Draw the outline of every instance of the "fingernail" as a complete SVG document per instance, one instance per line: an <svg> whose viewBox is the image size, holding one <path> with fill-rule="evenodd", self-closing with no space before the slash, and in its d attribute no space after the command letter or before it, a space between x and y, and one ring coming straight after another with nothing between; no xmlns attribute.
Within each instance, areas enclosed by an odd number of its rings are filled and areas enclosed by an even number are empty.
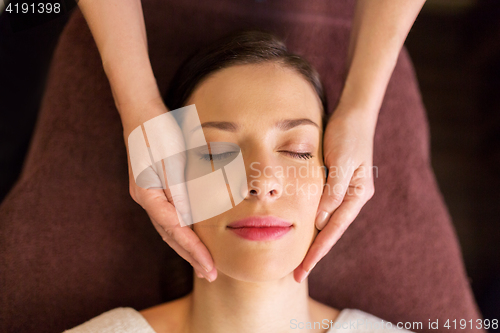
<svg viewBox="0 0 500 333"><path fill-rule="evenodd" d="M208 280L206 281L212 282L213 280L214 279L210 277L210 273L208 272L209 273L201 272L203 273L203 277L206 279Z"/></svg>
<svg viewBox="0 0 500 333"><path fill-rule="evenodd" d="M200 263L200 267L201 265L203 269L208 273L212 270L207 268L209 267L205 265L206 264Z"/></svg>
<svg viewBox="0 0 500 333"><path fill-rule="evenodd" d="M316 217L316 222L315 220L316 227L320 230L322 230L326 224L328 219L329 213L325 211L319 211Z"/></svg>
<svg viewBox="0 0 500 333"><path fill-rule="evenodd" d="M307 273L308 274L309 274L311 270L315 267L316 263L312 265L309 269L305 269L305 270Z"/></svg>
<svg viewBox="0 0 500 333"><path fill-rule="evenodd" d="M308 277L309 273L307 273L301 278L300 283L301 283Z"/></svg>

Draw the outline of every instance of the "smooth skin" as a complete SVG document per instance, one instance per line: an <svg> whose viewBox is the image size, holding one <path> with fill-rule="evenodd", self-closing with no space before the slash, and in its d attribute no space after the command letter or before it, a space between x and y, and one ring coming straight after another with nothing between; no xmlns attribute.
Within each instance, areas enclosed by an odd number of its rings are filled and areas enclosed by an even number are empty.
<svg viewBox="0 0 500 333"><path fill-rule="evenodd" d="M379 111L389 79L392 74L400 51L408 33L426 0L357 0L348 55L348 73L339 103L327 125L324 137L324 162L328 169L346 170L327 178L326 190L319 205L316 224L321 231L301 264L296 268L294 276L297 282L303 281L317 262L325 256L354 220L363 206L374 194L373 175L366 170L371 170L373 163L373 140ZM80 0L78 4L91 30L100 53L104 69L109 80L116 106L123 124L125 144L131 131L144 122L169 110L163 103L150 63L141 0ZM180 227L168 191L142 189L135 184L129 162L129 184L131 197L145 209L163 240L192 265L199 276L203 276L210 281L216 280L217 274L212 257L206 247L192 229Z"/></svg>
<svg viewBox="0 0 500 333"><path fill-rule="evenodd" d="M212 74L198 86L185 104L196 106L207 142L230 142L240 146L246 169L248 188L242 187L233 191L245 191L242 202L234 208L212 218L193 224L193 230L207 247L212 255L219 276L212 284L203 279L194 279L193 291L184 298L140 311L156 332L202 333L249 332L296 332L290 321L309 322L335 321L340 311L309 298L308 283L296 283L293 270L301 263L318 232L315 225L315 218L325 181L323 169L322 142L322 105L312 85L294 70L272 62L258 64L232 66ZM252 216L272 216L293 223L291 230L281 238L269 241L250 241L238 236L227 227L230 223ZM201 152L191 157L196 165L210 164ZM318 333L328 331L326 326L307 331ZM217 153L222 155L226 154L224 150Z"/></svg>

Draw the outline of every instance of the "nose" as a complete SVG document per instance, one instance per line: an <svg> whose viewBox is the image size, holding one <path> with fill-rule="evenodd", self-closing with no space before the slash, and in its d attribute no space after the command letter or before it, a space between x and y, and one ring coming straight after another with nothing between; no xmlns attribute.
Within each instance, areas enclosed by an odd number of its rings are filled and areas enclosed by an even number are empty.
<svg viewBox="0 0 500 333"><path fill-rule="evenodd" d="M277 199L281 197L282 191L282 186L278 182L270 180L264 180L262 184L260 180L251 180L249 188L249 198L255 198L259 200L268 200L272 201Z"/></svg>
<svg viewBox="0 0 500 333"><path fill-rule="evenodd" d="M280 198L283 192L283 180L277 175L276 168L269 163L258 162L254 162L250 169L252 170L248 175L248 192L245 198L248 200L274 201Z"/></svg>

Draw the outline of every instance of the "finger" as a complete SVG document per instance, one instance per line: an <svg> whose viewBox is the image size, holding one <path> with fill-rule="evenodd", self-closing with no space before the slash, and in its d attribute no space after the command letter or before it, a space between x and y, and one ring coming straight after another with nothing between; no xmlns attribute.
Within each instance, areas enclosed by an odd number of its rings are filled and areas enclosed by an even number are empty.
<svg viewBox="0 0 500 333"><path fill-rule="evenodd" d="M205 278L210 282L214 281L216 279L217 275L217 271L214 267L210 272L206 272L204 268L185 250L176 242L172 240L169 242L169 246L171 246L173 250L177 252L180 256L187 260L193 267L196 273L201 275L201 277Z"/></svg>
<svg viewBox="0 0 500 333"><path fill-rule="evenodd" d="M174 239L170 238L163 228L155 221L152 218L152 223L165 242L177 253L184 259L192 265L194 269L197 274L202 274L202 277L206 277L210 282L216 279L217 274L216 273L216 269L213 269L208 273L203 266L195 259L193 255L186 250L178 243Z"/></svg>
<svg viewBox="0 0 500 333"><path fill-rule="evenodd" d="M173 239L184 249L208 272L213 271L213 260L208 250L191 228L181 227L177 213L173 205L167 199L163 190L157 189L138 189L139 201L150 217L153 220L162 227L168 239Z"/></svg>
<svg viewBox="0 0 500 333"><path fill-rule="evenodd" d="M181 247L185 250L203 267L205 271L210 272L213 268L213 263L212 258L207 248L201 241L194 231L187 227L179 227L167 228L165 231L168 237L175 240Z"/></svg>
<svg viewBox="0 0 500 333"><path fill-rule="evenodd" d="M217 277L217 270L214 266L208 271L193 257L189 251L184 248L180 244L173 240L169 242L170 247L182 257L188 261L195 270L203 275L210 282L214 281Z"/></svg>
<svg viewBox="0 0 500 333"><path fill-rule="evenodd" d="M171 248L183 258L190 263L197 275L207 279L211 283L214 279L213 274L209 274L193 257L176 242L173 240L169 240L168 244Z"/></svg>
<svg viewBox="0 0 500 333"><path fill-rule="evenodd" d="M320 231L324 228L331 215L341 204L353 175L354 171L351 167L346 167L343 165L339 166L340 172L334 174L330 173L328 176L318 208L315 222L316 226Z"/></svg>
<svg viewBox="0 0 500 333"><path fill-rule="evenodd" d="M147 190L139 188L136 193L138 201L152 219L153 219L161 226L165 229L176 226L180 226L180 222L175 208L170 201L169 202L163 189L149 189Z"/></svg>
<svg viewBox="0 0 500 333"><path fill-rule="evenodd" d="M159 163L159 167L165 184L164 191L168 201L173 204L175 208L178 212L181 218L181 226L192 225L192 220L191 211L189 198L185 181L184 170L185 172L186 157L184 153L163 160ZM172 187L169 186L169 182L172 182Z"/></svg>
<svg viewBox="0 0 500 333"><path fill-rule="evenodd" d="M355 194L346 196L343 202L335 211L323 230L317 235L303 261L303 267L306 272L308 272L330 251L333 246L344 233L357 216L367 200L365 195L359 195Z"/></svg>
<svg viewBox="0 0 500 333"><path fill-rule="evenodd" d="M296 281L296 282L300 283L308 276L308 272L306 272L303 268L303 263L301 263L294 271L294 278Z"/></svg>
<svg viewBox="0 0 500 333"><path fill-rule="evenodd" d="M330 250L354 220L365 203L373 197L374 193L374 187L373 178L371 174L371 166L366 169L362 164L354 173L344 199L342 205L337 209L328 223L333 225L319 233L303 261L294 271L294 277L298 283L303 281L314 267ZM331 238L330 242L327 237ZM367 170L370 172L366 173Z"/></svg>
<svg viewBox="0 0 500 333"><path fill-rule="evenodd" d="M165 229L160 225L155 218L150 216L151 220L159 227L155 227L162 237L163 240L168 244L182 257L192 264L194 261L200 265L204 271L210 273L213 269L213 260L208 250L193 230L187 227L181 227L180 225L169 227ZM179 247L172 246L174 245L179 245Z"/></svg>

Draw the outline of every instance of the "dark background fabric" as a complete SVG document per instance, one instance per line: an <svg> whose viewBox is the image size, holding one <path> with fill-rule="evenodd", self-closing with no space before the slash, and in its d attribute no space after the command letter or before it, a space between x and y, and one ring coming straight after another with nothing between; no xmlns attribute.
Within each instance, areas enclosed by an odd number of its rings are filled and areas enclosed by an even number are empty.
<svg viewBox="0 0 500 333"><path fill-rule="evenodd" d="M192 281L189 266L163 242L150 223L145 212L129 197L126 160L121 126L95 44L80 12L76 9L62 35L55 53L35 132L21 177L0 208L0 279L2 290L0 301L0 330L7 332L54 332L70 328L114 307L131 306L138 310L179 297L189 292ZM428 321L464 318L475 320L480 317L466 274L456 235L430 165L428 124L412 65L405 49L399 59L380 113L375 136L374 164L379 170L375 181L376 193L338 243L311 273L309 284L311 297L338 308L358 308L390 321L421 321L426 329ZM154 1L143 1L152 64L160 89L164 91L177 66L193 50L236 28L257 27L273 31L285 39L290 49L311 61L321 74L332 112L341 89L353 2L295 1L266 2L217 0L206 2L186 1L181 3Z"/></svg>

